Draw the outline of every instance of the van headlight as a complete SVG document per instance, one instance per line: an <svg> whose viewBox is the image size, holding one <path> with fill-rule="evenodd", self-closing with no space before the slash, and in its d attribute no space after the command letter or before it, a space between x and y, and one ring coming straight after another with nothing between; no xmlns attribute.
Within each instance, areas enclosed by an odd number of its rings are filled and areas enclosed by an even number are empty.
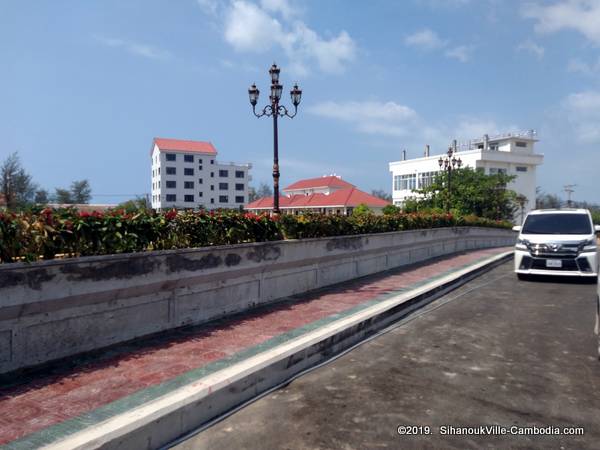
<svg viewBox="0 0 600 450"><path fill-rule="evenodd" d="M529 241L525 239L518 238L516 242L516 244L515 248L518 250L528 250L528 247Z"/></svg>
<svg viewBox="0 0 600 450"><path fill-rule="evenodd" d="M580 246L582 247L582 251L584 252L593 251L597 251L597 247L596 240L593 238L581 242Z"/></svg>

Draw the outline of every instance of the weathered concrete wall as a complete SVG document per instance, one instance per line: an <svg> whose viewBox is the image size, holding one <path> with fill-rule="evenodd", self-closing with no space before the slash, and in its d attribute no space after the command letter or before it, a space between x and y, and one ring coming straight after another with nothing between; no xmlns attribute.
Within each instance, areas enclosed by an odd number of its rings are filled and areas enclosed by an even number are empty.
<svg viewBox="0 0 600 450"><path fill-rule="evenodd" d="M0 266L0 373L34 365L164 330L204 322L295 294L438 256L468 249L514 245L515 236L511 231L485 228L445 228L439 229L355 236L248 244L207 248L79 258L43 262Z"/></svg>

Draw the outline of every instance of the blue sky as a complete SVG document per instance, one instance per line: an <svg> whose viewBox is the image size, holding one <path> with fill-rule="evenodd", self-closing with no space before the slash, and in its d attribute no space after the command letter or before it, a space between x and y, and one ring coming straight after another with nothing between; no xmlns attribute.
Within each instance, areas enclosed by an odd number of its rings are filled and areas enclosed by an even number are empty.
<svg viewBox="0 0 600 450"><path fill-rule="evenodd" d="M283 185L301 178L336 173L365 190L392 188L387 162L399 159L403 148L411 158L420 155L425 144L431 144L433 153L441 153L453 138L463 140L500 132L537 129L540 140L537 150L546 156L538 175L538 185L547 192L560 194L564 184L576 184L575 199L600 202L600 0L534 0L530 2L503 0L306 1L294 0L142 0L36 1L0 0L0 56L3 70L0 85L0 160L16 150L35 181L48 190L69 185L73 179L90 179L96 203L116 202L150 191L150 161L148 153L154 136L212 141L222 161L252 162L253 185L270 181L272 154L272 127L269 120L252 117L246 88L255 81L262 92L261 105L267 100L269 65L275 61L281 66L285 93L297 81L305 93L297 118L280 122L280 143Z"/></svg>

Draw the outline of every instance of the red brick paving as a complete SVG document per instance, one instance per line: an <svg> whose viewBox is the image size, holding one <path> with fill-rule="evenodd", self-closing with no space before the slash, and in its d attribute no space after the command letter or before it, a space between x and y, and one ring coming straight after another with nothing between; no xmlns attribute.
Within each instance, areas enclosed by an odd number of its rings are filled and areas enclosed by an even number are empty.
<svg viewBox="0 0 600 450"><path fill-rule="evenodd" d="M125 344L109 350L71 368L55 368L29 375L12 386L0 390L0 446L31 433L72 418L148 387L170 379L189 371L261 343L273 337L334 314L342 312L381 295L413 284L444 272L505 251L504 248L474 251L397 272L349 282L324 291L306 295L294 303L286 302L200 328L177 330L131 344Z"/></svg>

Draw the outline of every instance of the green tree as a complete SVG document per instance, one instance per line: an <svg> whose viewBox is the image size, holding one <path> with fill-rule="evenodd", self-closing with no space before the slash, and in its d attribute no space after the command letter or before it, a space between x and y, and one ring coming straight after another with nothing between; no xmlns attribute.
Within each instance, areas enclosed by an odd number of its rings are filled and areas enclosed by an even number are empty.
<svg viewBox="0 0 600 450"><path fill-rule="evenodd" d="M537 186L536 191L536 195L535 208L539 209L560 208L562 203L561 199L558 195L550 194L543 192L541 188Z"/></svg>
<svg viewBox="0 0 600 450"><path fill-rule="evenodd" d="M71 204L75 203L73 200L71 192L69 190L61 188L55 188L55 193L53 197L53 201L60 204Z"/></svg>
<svg viewBox="0 0 600 450"><path fill-rule="evenodd" d="M372 195L386 201L390 203L392 202L392 195L386 192L385 190L381 189L376 189L371 191L371 195Z"/></svg>
<svg viewBox="0 0 600 450"><path fill-rule="evenodd" d="M502 173L486 175L483 171L470 168L453 169L450 180L450 189L448 189L448 174L444 172L438 174L431 185L415 192L419 194L412 202L408 202L408 207L418 210L444 209L449 206L452 211L461 215L467 215L472 214L491 219L511 219L516 209L516 192L507 189L507 184L516 177Z"/></svg>
<svg viewBox="0 0 600 450"><path fill-rule="evenodd" d="M386 215L393 215L400 212L401 210L402 209L392 204L389 204L382 209L383 214Z"/></svg>
<svg viewBox="0 0 600 450"><path fill-rule="evenodd" d="M249 203L254 201L258 199L259 198L255 188L251 186L249 186L248 189L248 201Z"/></svg>
<svg viewBox="0 0 600 450"><path fill-rule="evenodd" d="M71 183L70 189L59 188L55 188L55 192L53 199L56 203L65 204L88 204L91 198L91 188L88 180L79 180Z"/></svg>
<svg viewBox="0 0 600 450"><path fill-rule="evenodd" d="M80 204L86 204L90 202L91 196L91 189L88 179L83 179L85 180L73 181L71 184L70 191L71 191L73 203Z"/></svg>
<svg viewBox="0 0 600 450"><path fill-rule="evenodd" d="M44 205L48 203L49 203L49 194L47 190L43 189L38 189L35 193L34 198L34 202L37 204Z"/></svg>
<svg viewBox="0 0 600 450"><path fill-rule="evenodd" d="M14 209L23 207L32 202L37 187L32 181L31 177L24 169L21 165L20 160L16 152L8 156L0 168L0 192L4 193L8 209Z"/></svg>
<svg viewBox="0 0 600 450"><path fill-rule="evenodd" d="M260 184L257 191L256 190L256 195L260 198L269 197L273 196L273 191L270 185L267 184L263 182L264 183L260 183Z"/></svg>
<svg viewBox="0 0 600 450"><path fill-rule="evenodd" d="M142 212L146 213L150 211L151 207L146 196L139 196L134 199L129 200L121 203L117 205L116 209L124 209L128 213L133 213Z"/></svg>
<svg viewBox="0 0 600 450"><path fill-rule="evenodd" d="M371 210L366 204L362 203L358 205L353 209L352 214L354 216L358 216L370 214L373 212Z"/></svg>

